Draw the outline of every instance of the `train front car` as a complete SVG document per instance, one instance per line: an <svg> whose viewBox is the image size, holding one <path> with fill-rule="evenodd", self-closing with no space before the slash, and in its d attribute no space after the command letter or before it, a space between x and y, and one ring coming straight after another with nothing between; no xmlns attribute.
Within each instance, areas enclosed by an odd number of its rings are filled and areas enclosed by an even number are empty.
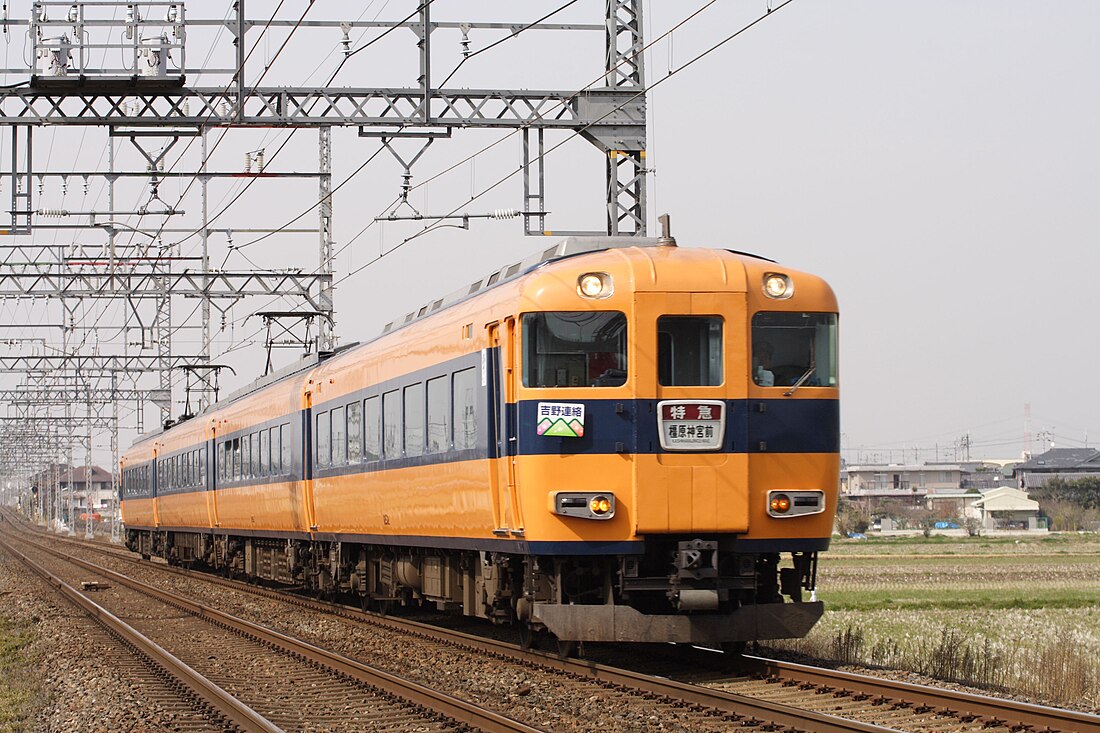
<svg viewBox="0 0 1100 733"><path fill-rule="evenodd" d="M514 606L517 620L533 629L547 629L563 641L635 641L700 643L738 649L743 641L804 636L822 614L822 604L802 598L814 587L817 553L828 548L836 506L839 466L836 300L823 280L761 259L720 250L655 246L615 247L546 264L525 278L520 313L500 325L497 378L506 407L500 443L509 446L496 484L497 534L525 540L529 554Z"/></svg>

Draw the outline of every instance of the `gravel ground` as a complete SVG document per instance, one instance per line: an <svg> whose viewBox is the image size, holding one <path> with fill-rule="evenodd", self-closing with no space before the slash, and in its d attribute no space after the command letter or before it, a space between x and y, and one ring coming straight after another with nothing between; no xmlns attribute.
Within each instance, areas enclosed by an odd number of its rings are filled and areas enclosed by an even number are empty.
<svg viewBox="0 0 1100 733"><path fill-rule="evenodd" d="M125 677L115 666L103 663L106 659L127 653L81 612L71 606L16 560L0 549L0 588L10 591L0 597L0 615L18 625L26 624L34 629L34 637L25 652L32 665L25 672L24 684L34 691L25 721L12 727L13 731L32 733L157 733L180 730L174 715L149 700L140 682Z"/></svg>

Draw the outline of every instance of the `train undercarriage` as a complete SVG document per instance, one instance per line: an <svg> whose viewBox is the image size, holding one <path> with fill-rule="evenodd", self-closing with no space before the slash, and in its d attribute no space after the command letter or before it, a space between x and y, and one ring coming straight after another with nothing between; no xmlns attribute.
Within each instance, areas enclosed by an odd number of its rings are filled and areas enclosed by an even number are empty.
<svg viewBox="0 0 1100 733"><path fill-rule="evenodd" d="M323 598L357 602L365 609L386 612L402 607L425 608L488 619L497 624L515 624L525 645L536 643L542 636L556 637L564 654L584 642L674 642L700 644L739 652L747 641L804 636L822 614L822 603L803 600L803 593L816 587L817 552L778 553L743 554L725 548L723 538L664 537L647 540L645 554L614 556L547 556L373 545L347 542L247 537L223 534L133 530L127 531L127 547L147 558L162 557L166 562L296 589Z"/></svg>

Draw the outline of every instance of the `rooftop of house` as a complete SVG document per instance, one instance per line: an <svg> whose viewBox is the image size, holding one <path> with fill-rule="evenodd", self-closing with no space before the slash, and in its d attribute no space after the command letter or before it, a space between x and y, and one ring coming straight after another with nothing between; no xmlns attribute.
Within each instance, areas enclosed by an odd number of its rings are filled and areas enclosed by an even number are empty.
<svg viewBox="0 0 1100 733"><path fill-rule="evenodd" d="M1016 466L1016 471L1065 471L1079 469L1100 471L1100 450L1092 448L1052 448L1044 453L1034 456L1026 462Z"/></svg>

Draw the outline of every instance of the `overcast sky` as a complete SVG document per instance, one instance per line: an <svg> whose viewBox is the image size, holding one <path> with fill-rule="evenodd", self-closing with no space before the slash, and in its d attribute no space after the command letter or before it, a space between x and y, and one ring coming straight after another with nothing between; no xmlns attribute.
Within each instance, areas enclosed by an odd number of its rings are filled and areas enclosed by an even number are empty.
<svg viewBox="0 0 1100 733"><path fill-rule="evenodd" d="M1100 216L1100 4L1093 2L796 0L688 69L689 60L765 12L766 0L720 0L650 50L645 60L650 85L676 71L649 94L649 221L668 211L680 245L750 250L827 278L841 299L842 446L849 461L954 460L959 438L969 433L972 457L1017 457L1024 448L1026 404L1033 437L1045 431L1060 448L1100 444L1100 400L1090 382L1100 360L1097 332ZM475 222L470 232L448 227L401 244L423 225L371 222L391 206L401 180L399 165L384 151L335 194L337 278L336 304L339 336L344 343L371 338L384 323L548 244L544 239L523 237L520 222ZM450 87L578 90L600 77L602 33L527 32L470 60L453 76ZM431 147L412 170L417 185L498 139L503 142L413 192L409 203L424 214L448 213L518 167L520 139L502 132L460 131ZM591 144L574 139L547 158L550 228L597 228L603 223L603 159ZM338 64L339 30L302 32L279 54L285 32L270 31L257 48L250 81L271 63L263 85L322 84ZM411 88L418 74L414 36L395 32L346 64L333 85ZM214 225L238 227L283 225L316 202L316 184L272 182L251 187ZM215 343L215 355L238 368L222 382L230 388L246 383L263 368L255 301L232 308ZM224 234L211 240L216 262L237 270L251 265L317 267L316 235L279 235L228 255ZM52 168L105 166L106 133L95 129L44 131L37 136L36 161ZM435 0L432 19L531 22L562 3L464 3ZM241 169L244 151L264 147L270 159L288 131L230 132L211 157L211 169ZM416 7L411 1L354 4L317 0L310 19L401 19ZM378 149L378 142L335 131L333 181L338 185ZM196 31L189 34L188 63L230 64L229 34ZM647 36L655 39L704 3L645 2ZM271 169L308 170L316 166L316 132L304 130L296 133ZM42 206L106 209L101 182L92 181L87 197L74 181L65 195L47 186ZM471 214L524 205L518 175L464 207ZM459 61L459 33L439 30L432 38L437 82ZM43 322L58 311L8 301L0 304L0 317L9 323ZM601 0L581 0L553 20L600 23ZM240 190L240 180L211 186L211 211L219 211ZM6 66L22 65L25 31L13 29L5 48ZM221 17L231 4L188 2L189 17ZM147 190L120 185L120 209L148 199ZM194 351L197 334L185 327L175 335L178 350ZM180 203L193 226L199 203L195 186ZM179 300L172 322L184 326L197 301ZM472 51L507 35L473 31ZM122 350L116 333L97 332L103 351ZM266 19L275 3L249 2L249 17ZM161 197L174 204L187 184L164 184ZM288 1L279 17L296 19L307 4ZM121 308L87 320L123 324ZM43 231L34 242L67 241L64 234ZM179 168L194 167L198 147L188 150ZM196 237L180 243L181 254L195 254ZM210 86L226 83L223 76L188 80ZM122 167L138 165L136 154L120 152ZM25 19L27 3L16 2L9 15ZM355 47L378 33L351 32ZM129 329L130 351L140 348L138 330ZM78 241L99 243L104 236L94 231ZM56 330L37 333L59 343ZM314 225L312 211L297 226Z"/></svg>

